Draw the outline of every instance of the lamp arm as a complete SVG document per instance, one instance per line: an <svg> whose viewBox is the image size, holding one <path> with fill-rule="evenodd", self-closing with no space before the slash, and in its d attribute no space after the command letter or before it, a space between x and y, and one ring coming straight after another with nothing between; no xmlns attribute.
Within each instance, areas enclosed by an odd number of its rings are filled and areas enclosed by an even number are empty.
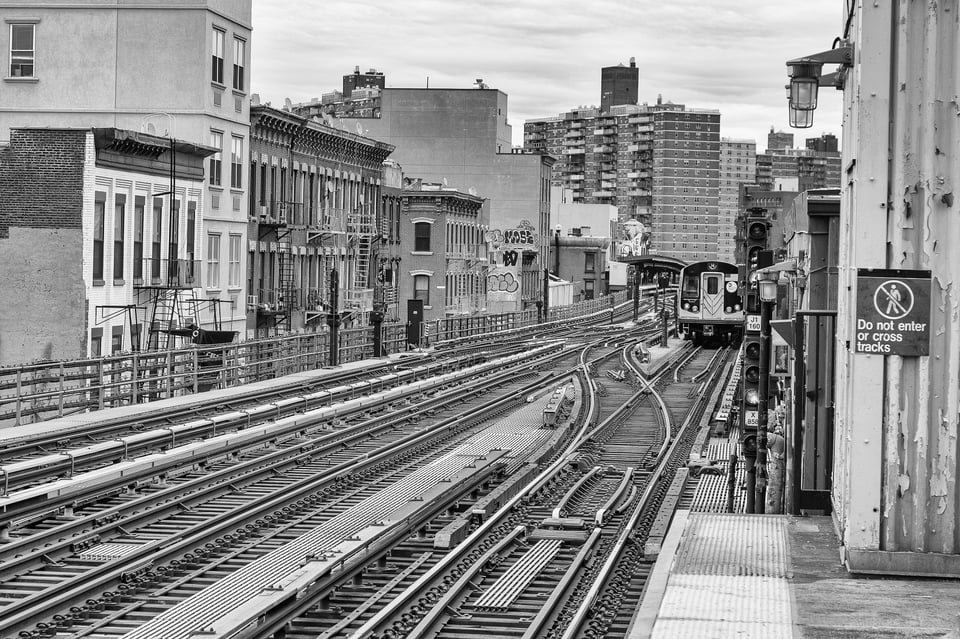
<svg viewBox="0 0 960 639"><path fill-rule="evenodd" d="M806 64L840 64L846 66L852 65L853 61L853 49L849 44L844 46L788 61L785 65L790 66Z"/></svg>

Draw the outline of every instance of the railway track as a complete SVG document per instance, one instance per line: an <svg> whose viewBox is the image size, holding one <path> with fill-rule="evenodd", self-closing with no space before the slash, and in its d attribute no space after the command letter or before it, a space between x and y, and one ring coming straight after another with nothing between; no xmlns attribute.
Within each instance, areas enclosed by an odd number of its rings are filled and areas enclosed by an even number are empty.
<svg viewBox="0 0 960 639"><path fill-rule="evenodd" d="M396 420L377 435L355 441L337 441L340 432L302 433L214 458L157 482L134 484L127 491L31 523L22 530L34 549L14 550L15 538L0 548L0 632L23 637L61 636L114 637L238 636L251 637L418 636L423 633L462 637L477 629L490 637L482 619L505 626L503 636L514 636L519 619L541 618L551 597L569 604L587 598L599 555L613 552L642 486L652 483L651 450L659 444L646 427L624 425L660 419L631 405L632 419L617 417L624 403L635 403L649 395L628 356L633 347L620 334L595 342L591 356L583 355L578 376L568 370L572 349L552 364L540 363L493 394L527 397L525 402L489 408L470 385L447 389L448 405L435 403L419 414L402 414L400 401L388 406ZM541 398L565 378L579 389L573 415L563 429L543 429L536 423ZM255 598L272 602L253 611L241 601L224 618L206 614L204 606L221 607L224 588L235 598L245 588L255 588ZM158 635L151 619L169 623L170 616L212 620ZM569 619L543 617L537 625L554 637ZM411 592L425 593L398 617L392 611ZM245 464L249 475L231 475L229 469ZM74 535L67 527L79 522L89 528ZM286 449L297 451L281 463L279 453ZM436 576L444 587L423 584ZM593 378L601 381L601 390L591 390ZM53 530L58 541L42 541ZM360 421L379 420L369 412ZM519 498L528 485L538 488Z"/></svg>

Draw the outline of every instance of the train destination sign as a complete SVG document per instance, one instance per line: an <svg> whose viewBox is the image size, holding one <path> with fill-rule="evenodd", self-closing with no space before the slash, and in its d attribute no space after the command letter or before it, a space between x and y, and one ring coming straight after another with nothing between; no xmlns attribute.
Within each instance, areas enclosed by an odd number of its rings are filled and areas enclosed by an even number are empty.
<svg viewBox="0 0 960 639"><path fill-rule="evenodd" d="M912 356L929 355L930 287L930 271L858 269L855 353Z"/></svg>

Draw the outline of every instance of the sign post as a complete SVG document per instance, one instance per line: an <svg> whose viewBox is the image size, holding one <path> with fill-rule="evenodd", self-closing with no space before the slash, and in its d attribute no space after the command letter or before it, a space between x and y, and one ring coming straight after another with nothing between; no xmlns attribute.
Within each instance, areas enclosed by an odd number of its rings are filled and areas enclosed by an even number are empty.
<svg viewBox="0 0 960 639"><path fill-rule="evenodd" d="M930 288L930 271L901 270L858 269L855 353L912 356L929 356Z"/></svg>

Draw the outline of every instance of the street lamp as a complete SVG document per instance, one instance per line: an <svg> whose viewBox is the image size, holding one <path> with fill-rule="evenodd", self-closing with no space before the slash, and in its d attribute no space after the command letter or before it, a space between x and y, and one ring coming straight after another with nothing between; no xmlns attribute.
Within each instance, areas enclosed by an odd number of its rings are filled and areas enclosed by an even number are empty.
<svg viewBox="0 0 960 639"><path fill-rule="evenodd" d="M846 69L852 66L853 58L853 47L846 41L838 39L835 48L818 53L787 61L788 73L790 79L788 95L791 127L806 128L812 126L812 112L817 108L818 90L819 86L833 86L839 90L844 88ZM823 64L839 64L840 68L834 73L822 74Z"/></svg>
<svg viewBox="0 0 960 639"><path fill-rule="evenodd" d="M777 295L777 285L779 274L775 272L769 272L765 269L757 272L757 284L761 307L759 372L758 395L758 429L755 496L755 513L765 513L765 499L768 476L767 471L767 440L770 348L771 342L771 318Z"/></svg>

